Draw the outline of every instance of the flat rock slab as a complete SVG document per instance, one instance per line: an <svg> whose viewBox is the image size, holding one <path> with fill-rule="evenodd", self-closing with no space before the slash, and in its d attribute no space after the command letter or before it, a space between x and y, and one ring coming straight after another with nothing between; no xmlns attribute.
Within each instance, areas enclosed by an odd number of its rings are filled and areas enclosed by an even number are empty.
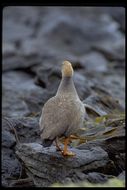
<svg viewBox="0 0 127 190"><path fill-rule="evenodd" d="M17 149L16 154L21 159L25 166L28 176L32 178L34 182L35 186L42 187L46 186L50 186L52 184L57 182L64 183L69 179L70 177L73 182L76 182L77 172L83 174L80 176L84 175L84 179L85 177L84 172L90 171L105 167L109 162L108 154L101 148L99 147L92 147L91 149L87 150L80 150L73 148L68 148L72 151L76 153L76 156L70 157L63 157L60 152L57 152L55 147L53 146L52 146L48 148L43 148L43 146L37 143L23 143L16 147L18 148Z"/></svg>

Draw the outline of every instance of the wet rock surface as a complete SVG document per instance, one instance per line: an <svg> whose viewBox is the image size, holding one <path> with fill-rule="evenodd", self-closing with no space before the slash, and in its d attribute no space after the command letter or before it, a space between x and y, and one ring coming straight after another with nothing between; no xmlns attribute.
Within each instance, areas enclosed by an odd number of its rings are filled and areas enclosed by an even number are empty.
<svg viewBox="0 0 127 190"><path fill-rule="evenodd" d="M56 7L40 6L24 7L12 6L4 8L3 13L3 30L2 53L3 57L2 66L2 159L2 182L3 186L21 187L30 186L48 186L56 182L58 177L60 183L75 182L86 180L95 183L102 183L112 176L117 176L123 179L125 178L125 117L124 113L125 109L125 9L122 7ZM70 146L78 155L74 158L65 159L56 151L54 145L48 149L44 149L41 145L38 123L42 107L47 100L55 94L61 79L61 62L68 59L72 64L75 72L74 77L74 82L80 98L87 106L87 120L84 124L83 130L79 132L83 139L79 141L72 142ZM35 162L39 165L40 170L36 167ZM54 157L55 163L51 158ZM93 157L93 151L95 156Z"/></svg>

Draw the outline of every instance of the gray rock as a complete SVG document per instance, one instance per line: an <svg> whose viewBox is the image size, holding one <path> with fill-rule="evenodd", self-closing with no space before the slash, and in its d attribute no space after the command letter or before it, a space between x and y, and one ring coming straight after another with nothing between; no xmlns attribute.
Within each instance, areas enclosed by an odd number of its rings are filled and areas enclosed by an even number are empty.
<svg viewBox="0 0 127 190"><path fill-rule="evenodd" d="M118 177L119 179L124 180L125 180L125 171L124 171L120 173Z"/></svg>
<svg viewBox="0 0 127 190"><path fill-rule="evenodd" d="M38 119L36 118L21 118L23 117L15 118L9 118L5 117L3 118L2 119L2 185L7 187L10 186L16 186L17 183L16 182L23 170L22 169L21 163L18 161L16 156L14 152L15 148L15 145L19 142L39 142L39 134ZM22 175L21 177L26 177L26 175ZM12 181L15 180L15 183ZM27 185L27 184L28 183L24 184ZM18 137L18 142L17 140Z"/></svg>
<svg viewBox="0 0 127 190"><path fill-rule="evenodd" d="M15 48L14 44L10 43L5 42L7 43L3 43L2 54L4 58L9 57L16 55L17 51L16 46Z"/></svg>
<svg viewBox="0 0 127 190"><path fill-rule="evenodd" d="M60 66L58 69L58 65L56 65L52 63L53 64L47 65L49 66L44 66L40 67L37 69L37 73L36 84L41 84L39 85L46 88L54 95L56 92L61 79L61 77Z"/></svg>
<svg viewBox="0 0 127 190"><path fill-rule="evenodd" d="M41 60L39 56L32 54L30 55L32 56L26 56L26 57L23 55L18 55L18 52L17 55L9 56L6 55L6 56L3 61L2 66L3 64L3 71L15 70L16 69L21 70L26 69L26 73L27 72L31 74L34 74L32 73L30 68L33 66L37 65L41 63ZM7 51L6 54L8 53Z"/></svg>
<svg viewBox="0 0 127 190"><path fill-rule="evenodd" d="M12 148L16 143L16 141L14 135L12 134L8 131L4 130L3 132L2 130L2 145L3 147Z"/></svg>
<svg viewBox="0 0 127 190"><path fill-rule="evenodd" d="M8 41L13 42L13 43L18 41L18 43L21 43L21 40L31 35L33 31L32 32L31 28L29 28L19 22L18 21L15 25L15 21L10 19L9 20L5 20L7 21L3 23L3 28L4 32L3 33L3 39L5 42Z"/></svg>
<svg viewBox="0 0 127 190"><path fill-rule="evenodd" d="M81 180L95 184L96 183L102 183L102 184L112 177L114 176L110 175L107 175L102 173L96 172L87 172L89 173L85 172L84 173L82 172L77 170L75 173L75 180L72 179L72 181L70 178L66 178L64 184L71 183L73 181L75 182L76 180L76 183L80 183L81 181Z"/></svg>
<svg viewBox="0 0 127 190"><path fill-rule="evenodd" d="M88 79L87 81L87 78L80 73L79 72L75 72L74 74L74 78L73 76L74 80L75 86L79 96L82 101L83 99L88 97L91 93L90 83Z"/></svg>
<svg viewBox="0 0 127 190"><path fill-rule="evenodd" d="M57 182L61 182L62 180L68 176L71 176L71 179L75 178L75 172L78 170L82 172L95 170L96 169L101 167L105 167L108 164L109 160L107 153L102 149L99 147L95 147L88 150L80 150L72 148L70 149L77 154L76 155L75 157L64 158L61 154L56 152L55 147L53 146L49 148L44 148L39 144L35 143L31 143L27 144L24 143L17 147L17 149L16 153L20 159L21 159L25 166L28 174L33 180L35 185L39 187L49 186L53 183Z"/></svg>
<svg viewBox="0 0 127 190"><path fill-rule="evenodd" d="M120 62L125 60L125 38L123 37L121 38L109 46L108 44L104 45L105 44L98 44L93 47L93 49L94 49L99 52L103 54L104 57L105 55L105 59L106 58L110 61L116 61L120 61ZM109 66L110 64L110 63L109 61ZM117 63L120 64L119 62Z"/></svg>
<svg viewBox="0 0 127 190"><path fill-rule="evenodd" d="M120 29L122 29L124 33L125 29L125 19L124 21L125 15L125 8L121 6L122 7L113 7L114 9L112 12L112 7L105 7L104 9L104 7L100 10L104 13L105 11L106 14L110 14L113 18L115 20L120 24Z"/></svg>
<svg viewBox="0 0 127 190"><path fill-rule="evenodd" d="M2 102L3 110L3 115L10 116L24 116L29 113L27 106L24 101L24 97L30 96L30 94L40 91L41 91L41 88L35 85L34 82L34 81L31 76L23 72L19 71L10 71L12 72L8 72L3 75L3 92L2 90L3 96ZM39 109L38 111L40 111ZM42 98L43 100L43 97Z"/></svg>
<svg viewBox="0 0 127 190"><path fill-rule="evenodd" d="M82 145L77 146L77 148L82 150L86 149L88 150L92 148L90 147L94 147L99 146L108 153L110 160L112 160L110 164L110 167L105 168L105 174L111 174L116 176L122 171L120 170L125 170L125 154L122 153L125 152L125 133L124 128L122 131L118 131L118 134L116 135L111 136L106 138L102 137L103 138L93 140L86 143L80 144Z"/></svg>
<svg viewBox="0 0 127 190"><path fill-rule="evenodd" d="M2 80L2 114L6 121L2 122L2 143L3 148L2 173L2 183L6 186L19 186L20 182L27 186L32 184L31 181L17 181L21 167L17 163L14 151L16 142L12 128L14 127L21 143L28 143L35 142L40 143L40 138L38 124L39 117L43 104L56 93L61 77L61 71L60 73L61 63L65 60L69 60L73 65L75 73L74 80L78 93L81 99L101 115L110 113L115 109L121 112L125 110L125 33L125 10L121 7L45 7L38 6L29 7L12 6L10 7L5 7L3 11L3 46L2 53L3 57L2 66L3 71ZM117 175L125 169L125 150L123 150L124 144L123 130L119 130L118 133L121 138L106 141L107 144L94 141L85 145L83 149L93 153L92 147L101 146L109 155L115 166L112 163L106 164L106 170L103 166L101 171L105 176L104 171L108 171ZM51 172L52 178L56 175L56 179L60 177L61 183L66 183L70 181L74 182L90 178L94 181L99 180L103 180L102 174L91 174L77 169L73 170L67 175L65 174L68 170L67 166L59 171L58 175ZM47 186L50 182L44 175L42 186ZM52 147L48 153L55 152L55 157L62 159L58 152L57 154ZM89 131L87 131L87 135L93 134L94 131L89 124ZM40 179L38 175L33 178L36 183L40 184ZM98 169L99 160L97 166L88 164L93 173L94 167ZM47 171L49 175L48 169L41 166L44 172L38 171L40 175ZM86 162L79 158L81 155L79 152L79 157L75 157L79 162ZM16 177L14 183L7 177ZM43 157L49 156L45 149ZM56 164L53 169L56 173L57 166ZM28 172L33 177L34 166L32 172ZM62 178L60 171L63 171L64 178ZM87 112L92 115L90 112L91 110L87 108ZM88 152L84 152L84 159ZM98 116L94 112L94 117ZM97 133L99 128L95 128ZM71 163L70 167L75 166ZM117 155L117 149L120 155ZM28 176L22 176L24 179ZM36 167L35 172L37 173ZM100 160L100 165L102 164Z"/></svg>
<svg viewBox="0 0 127 190"><path fill-rule="evenodd" d="M109 179L113 177L112 175L107 175L97 172L89 172L87 176L87 180L92 183L104 183L105 182Z"/></svg>
<svg viewBox="0 0 127 190"><path fill-rule="evenodd" d="M14 178L18 178L20 175L21 167L20 163L16 157L13 151L14 150L12 150L8 148L2 148L2 160L1 158L2 162L2 185L8 187L10 183L10 181Z"/></svg>
<svg viewBox="0 0 127 190"><path fill-rule="evenodd" d="M44 36L44 40L43 42L46 49L50 48L52 52L54 52L55 55L59 50L59 54L64 53L68 54L68 52L72 52L70 53L78 56L80 55L84 55L84 51L86 54L91 48L93 46L96 44L109 44L109 46L122 36L120 32L118 30L118 25L112 18L107 15L103 15L101 18L100 15L96 15L96 17L91 13L86 16L86 15L77 18L77 15L73 15L74 13L70 16L61 15L57 16L59 12L55 15L50 14L49 18L50 18L54 16L54 19L52 23L48 25L45 29L42 26L42 31L40 28L40 32L39 36L41 39L43 35ZM88 31L93 31L94 29L94 35L90 32ZM43 46L41 41L39 46ZM82 25L78 25L81 21ZM56 47L60 48L56 50ZM75 19L72 18L75 16Z"/></svg>
<svg viewBox="0 0 127 190"><path fill-rule="evenodd" d="M17 7L10 6L12 7L5 7L3 13L3 17L5 21L3 24L3 37L4 41L7 41L14 42L17 40L21 41L25 39L24 38L30 37L34 32L34 30L33 26L37 23L38 17L38 8L28 7L23 7L15 6ZM7 19L8 18L10 19Z"/></svg>
<svg viewBox="0 0 127 190"><path fill-rule="evenodd" d="M107 61L103 55L99 53L95 52L92 52L86 55L81 57L80 59L80 63L84 68L86 71L97 72L107 72Z"/></svg>
<svg viewBox="0 0 127 190"><path fill-rule="evenodd" d="M115 110L119 111L120 112L124 112L124 108L115 100L114 100L112 96L105 95L105 96L92 95L90 96L83 101L84 103L89 105L95 109L97 113L99 113L101 115L105 115L109 113L111 113ZM90 110L86 107L86 109L88 110L88 114Z"/></svg>
<svg viewBox="0 0 127 190"><path fill-rule="evenodd" d="M21 116L13 118L4 117L2 120L2 132L6 131L5 135L6 134L10 133L10 139L8 139L2 138L2 142L4 147L4 143L9 149L9 147L11 144L8 145L6 141L10 141L12 144L13 146L14 142L16 145L18 143L16 138L16 143L15 143L14 138L15 134L15 130L19 141L20 142L27 142L25 143L34 142L40 142L39 127L39 117L35 117L31 116L27 117L19 117ZM13 134L13 135L9 132L11 131ZM13 137L13 138L11 137L12 135Z"/></svg>
<svg viewBox="0 0 127 190"><path fill-rule="evenodd" d="M115 74L113 75L108 76L103 78L103 81L105 81L105 85L104 86L114 99L115 101L115 98L122 108L123 107L125 110L125 72L121 72L123 73L119 74L119 76ZM119 89L118 87L119 85ZM122 93L123 91L124 93Z"/></svg>
<svg viewBox="0 0 127 190"><path fill-rule="evenodd" d="M44 88L44 87L49 91L49 95L47 94L48 97L52 97L57 91L58 87L60 83L61 77L61 72L60 70L61 66L58 67L57 61L55 65L54 60L51 64L53 65L44 66L46 65L38 67L36 72L37 74L36 80L36 84ZM73 79L74 79L75 86L79 95L79 96L83 101L83 99L88 97L91 93L91 90L90 86L91 84L84 75L80 73L76 71L75 71ZM74 62L74 67L76 67L76 65Z"/></svg>

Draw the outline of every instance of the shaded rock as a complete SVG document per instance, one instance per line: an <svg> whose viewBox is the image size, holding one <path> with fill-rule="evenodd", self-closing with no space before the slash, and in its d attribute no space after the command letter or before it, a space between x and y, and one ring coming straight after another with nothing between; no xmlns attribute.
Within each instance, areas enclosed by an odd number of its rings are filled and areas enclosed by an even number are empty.
<svg viewBox="0 0 127 190"><path fill-rule="evenodd" d="M107 90L108 88L108 92L113 96L111 97L114 97L121 106L121 108L122 106L124 110L125 108L125 72L123 72L119 75L121 76L116 75L116 74L108 76L109 77L105 77L104 76L103 81L105 80L105 85L104 85Z"/></svg>
<svg viewBox="0 0 127 190"><path fill-rule="evenodd" d="M13 147L16 143L16 141L14 135L12 134L8 131L4 131L6 130L2 131L2 146L9 148Z"/></svg>
<svg viewBox="0 0 127 190"><path fill-rule="evenodd" d="M38 101L32 97L31 96L29 100L29 97L24 97L24 100L27 105L27 107L29 110L28 116L29 115L33 113L34 114L38 114L41 110L42 109L41 106L38 105Z"/></svg>
<svg viewBox="0 0 127 190"><path fill-rule="evenodd" d="M16 70L16 69L20 70L18 69L23 70L23 69L25 70L26 68L26 72L29 72L31 74L32 73L30 68L35 65L37 65L41 63L41 58L36 55L32 54L30 56L26 56L26 58L24 55L16 54L18 55L9 56L5 58L4 59L2 65L3 63L3 71Z"/></svg>
<svg viewBox="0 0 127 190"><path fill-rule="evenodd" d="M101 137L103 138L93 140L86 143L82 144L76 147L79 149L83 149L81 150L88 149L88 150L92 147L100 146L102 148L108 153L110 160L114 161L111 163L116 167L112 168L111 167L111 166L104 169L106 170L102 171L107 174L111 174L111 173L116 176L121 173L121 171L125 170L125 154L122 153L125 152L125 135L123 134L117 135L116 137L115 135L107 138Z"/></svg>
<svg viewBox="0 0 127 190"><path fill-rule="evenodd" d="M15 129L19 142L27 142L25 143L32 142L40 142L39 127L38 125L39 121L39 117L35 117L31 116L32 117L21 117L9 118L7 117L3 118L3 130L11 130L11 133L12 131L15 136L14 128ZM4 138L3 141L4 143Z"/></svg>
<svg viewBox="0 0 127 190"><path fill-rule="evenodd" d="M12 180L11 184L10 182L10 187L34 187L34 185L33 181L29 178L26 178L24 179Z"/></svg>
<svg viewBox="0 0 127 190"><path fill-rule="evenodd" d="M48 99L52 97L52 92L49 91L45 89L40 89L42 88L38 87L38 91L35 87L35 89L33 89L26 94L27 95L23 97L24 102L26 103L27 107L29 110L29 114L32 113L36 114L40 113L44 104ZM39 84L38 84L37 86L42 86Z"/></svg>
<svg viewBox="0 0 127 190"><path fill-rule="evenodd" d="M99 52L103 54L108 60L113 61L124 61L125 59L125 38L123 38L125 37L121 38L109 46L110 45L98 44L93 47L93 49L94 49Z"/></svg>
<svg viewBox="0 0 127 190"><path fill-rule="evenodd" d="M48 88L46 89L50 90L51 95L52 94L55 94L57 90L58 86L60 82L61 76L60 67L53 62L51 63L53 64L48 64L47 66L45 65L37 68L37 70L35 71L37 74L36 80L36 84L43 87L44 88Z"/></svg>
<svg viewBox="0 0 127 190"><path fill-rule="evenodd" d="M2 148L2 185L8 187L11 179L14 178L18 178L20 174L21 167L20 163L16 157L13 151L14 150L12 150L8 148Z"/></svg>
<svg viewBox="0 0 127 190"><path fill-rule="evenodd" d="M94 146L96 147L97 146L101 146L104 150L110 152L108 153L113 153L114 155L117 154L121 153L125 151L125 134L121 134L119 137L118 135L105 138L107 137L100 139L96 139L80 145L76 148L81 149L88 149Z"/></svg>
<svg viewBox="0 0 127 190"><path fill-rule="evenodd" d="M124 180L125 180L125 171L124 171L120 173L118 177L119 179Z"/></svg>
<svg viewBox="0 0 127 190"><path fill-rule="evenodd" d="M97 74L95 78L95 75L92 79L93 85L92 83L91 88L93 93L98 95L101 96L105 96L103 97L107 96L107 95L112 97L112 102L113 100L113 99L117 101L124 110L125 108L125 72L121 72L121 74L117 74L113 72L109 73L106 73L108 74L101 76L103 75L97 76ZM90 76L89 77L90 79Z"/></svg>
<svg viewBox="0 0 127 190"><path fill-rule="evenodd" d="M114 177L111 175L107 175L97 172L89 172L87 176L87 180L92 183L103 183L107 181L109 180L107 179Z"/></svg>
<svg viewBox="0 0 127 190"><path fill-rule="evenodd" d="M120 29L124 30L123 31L124 33L125 29L125 18L124 20L125 16L125 8L123 7L113 7L113 11L112 12L112 7L107 7L100 9L107 14L110 14L114 20L116 20L120 25Z"/></svg>
<svg viewBox="0 0 127 190"><path fill-rule="evenodd" d="M102 96L92 95L90 96L82 102L84 102L84 103L89 105L93 107L100 115L104 115L110 113L112 113L114 111L124 112L124 108L116 101L115 101L113 97L109 96ZM89 110L88 111L89 113Z"/></svg>
<svg viewBox="0 0 127 190"><path fill-rule="evenodd" d="M34 142L39 141L39 137L38 130L39 132L38 121L37 122L36 118L25 118L23 119L22 117L16 118L9 118L6 117L2 118L2 185L7 187L12 185L16 186L16 185L13 180L17 180L21 174L21 171L23 171L21 164L17 159L17 158L14 152L15 146L17 143L24 142ZM22 177L26 177L26 175L24 173Z"/></svg>
<svg viewBox="0 0 127 190"><path fill-rule="evenodd" d="M25 117L23 118L19 118L16 126L15 127L17 131L17 133L19 137L20 142L28 142L26 143L33 142L40 142L39 128L38 124L39 122L39 118L31 117Z"/></svg>
<svg viewBox="0 0 127 190"><path fill-rule="evenodd" d="M73 182L76 183L81 183L81 181L83 181L90 182L94 184L96 183L100 183L102 184L112 177L114 176L110 175L107 175L102 173L96 172L87 172L89 173L85 172L82 172L78 170L75 172L75 173L73 178L69 177L67 177L63 180L63 184L69 184Z"/></svg>
<svg viewBox="0 0 127 190"><path fill-rule="evenodd" d="M79 170L81 171L94 170L101 167L105 167L108 164L109 160L106 152L102 149L99 147L95 147L89 150L85 150L71 149L76 153L75 157L64 158L61 154L56 152L55 147L45 148L44 148L39 144L35 143L31 143L27 144L24 143L17 147L17 149L16 153L20 159L21 159L25 166L28 174L33 180L35 185L39 187L42 187L51 185L52 183L59 182L68 176L71 176L72 180L73 179L73 175L75 175L75 171Z"/></svg>

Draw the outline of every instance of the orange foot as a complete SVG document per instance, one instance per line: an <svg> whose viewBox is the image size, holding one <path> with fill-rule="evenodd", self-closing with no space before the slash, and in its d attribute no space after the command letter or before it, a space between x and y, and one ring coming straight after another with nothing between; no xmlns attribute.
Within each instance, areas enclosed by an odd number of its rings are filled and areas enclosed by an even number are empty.
<svg viewBox="0 0 127 190"><path fill-rule="evenodd" d="M65 156L75 156L76 154L70 151L65 151L67 152L62 151L62 155Z"/></svg>
<svg viewBox="0 0 127 190"><path fill-rule="evenodd" d="M62 152L61 152L63 156L75 156L76 154L72 152L67 150L67 146L70 140L70 136L69 138L66 138L64 142L64 148Z"/></svg>

